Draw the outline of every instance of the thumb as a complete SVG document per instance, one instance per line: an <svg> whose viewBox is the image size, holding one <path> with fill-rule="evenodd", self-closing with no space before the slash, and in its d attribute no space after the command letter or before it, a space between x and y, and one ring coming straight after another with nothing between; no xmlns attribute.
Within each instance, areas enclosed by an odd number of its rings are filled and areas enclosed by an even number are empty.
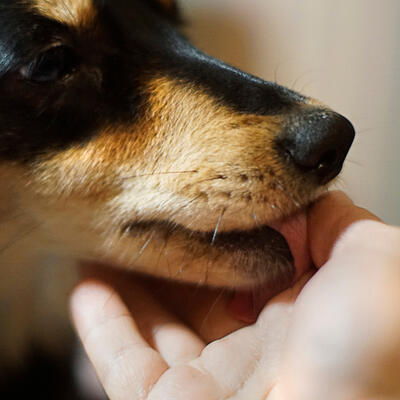
<svg viewBox="0 0 400 400"><path fill-rule="evenodd" d="M310 245L311 256L315 266L319 268L329 259L331 252L336 242L347 228L354 223L361 220L371 220L380 221L380 219L365 209L358 207L343 192L335 191L327 194L317 201L310 209L308 213L308 234Z"/></svg>

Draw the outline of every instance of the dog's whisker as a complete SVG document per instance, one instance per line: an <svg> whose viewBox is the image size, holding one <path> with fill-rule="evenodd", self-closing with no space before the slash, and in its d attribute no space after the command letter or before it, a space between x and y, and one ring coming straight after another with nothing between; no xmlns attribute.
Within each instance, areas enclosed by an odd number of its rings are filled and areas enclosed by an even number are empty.
<svg viewBox="0 0 400 400"><path fill-rule="evenodd" d="M282 66L285 63L282 61L280 62L275 66L274 71L274 82L277 83L278 83L278 74L279 70Z"/></svg>
<svg viewBox="0 0 400 400"><path fill-rule="evenodd" d="M366 129L357 130L357 135L363 134L371 132L373 132L376 130L373 128L364 128Z"/></svg>
<svg viewBox="0 0 400 400"><path fill-rule="evenodd" d="M291 89L294 90L295 90L296 85L300 82L300 80L304 78L308 75L315 72L314 70L309 70L307 71L306 71L302 74L297 77L291 86Z"/></svg>
<svg viewBox="0 0 400 400"><path fill-rule="evenodd" d="M364 167L365 166L361 163L357 161L350 159L346 159L345 163L350 163L356 165L360 167Z"/></svg>
<svg viewBox="0 0 400 400"><path fill-rule="evenodd" d="M154 229L147 239L139 251L137 256L133 262L132 265L134 265L139 259L143 254L146 249L152 240L156 233L156 229L155 231Z"/></svg>
<svg viewBox="0 0 400 400"><path fill-rule="evenodd" d="M154 270L157 271L158 268L161 260L162 255L166 253L166 248L168 244L169 235L165 235L164 240L164 242L160 249L160 250Z"/></svg>
<svg viewBox="0 0 400 400"><path fill-rule="evenodd" d="M301 204L294 198L292 194L288 192L279 179L276 179L277 184L276 187L288 197L293 203L297 208L301 208Z"/></svg>
<svg viewBox="0 0 400 400"><path fill-rule="evenodd" d="M173 279L174 279L180 275L184 273L185 269L188 265L185 265L186 256L187 256L188 249L186 248L184 252L183 251L182 259L179 265L180 265L179 268L178 272L174 275Z"/></svg>
<svg viewBox="0 0 400 400"><path fill-rule="evenodd" d="M160 172L156 172L139 174L125 177L120 178L123 180L135 179L137 178L154 176L163 175L185 174L198 173L198 171L196 170L189 170L185 171L176 171Z"/></svg>
<svg viewBox="0 0 400 400"><path fill-rule="evenodd" d="M178 214L184 209L188 207L202 197L202 195L199 195L189 201L185 204L180 207L180 208L176 210L171 214L170 213L169 218L170 220Z"/></svg>
<svg viewBox="0 0 400 400"><path fill-rule="evenodd" d="M168 272L168 277L172 279L173 277L171 267L168 256L168 250L166 245L163 252L164 252L164 254L165 258Z"/></svg>
<svg viewBox="0 0 400 400"><path fill-rule="evenodd" d="M221 213L217 222L212 238L211 242L211 246L213 246L215 242L220 225L226 210L226 208L224 208Z"/></svg>
<svg viewBox="0 0 400 400"><path fill-rule="evenodd" d="M21 213L14 213L16 214L11 213L10 215L1 216L0 219L0 224L6 223L12 221L19 220L17 219L21 218L26 215L24 212L19 212Z"/></svg>
<svg viewBox="0 0 400 400"><path fill-rule="evenodd" d="M211 315L217 305L223 297L224 293L225 294L227 290L225 287L221 289L219 294L218 294L213 302L210 307L203 319L202 323L200 326L199 332L202 332L204 328L207 321Z"/></svg>
<svg viewBox="0 0 400 400"><path fill-rule="evenodd" d="M208 260L206 264L205 270L204 277L202 284L203 285L207 285L209 272L210 262L210 260Z"/></svg>
<svg viewBox="0 0 400 400"><path fill-rule="evenodd" d="M224 175L220 174L219 175L209 178L200 180L193 183L193 186L201 183L213 181L218 180L224 180L228 178Z"/></svg>
<svg viewBox="0 0 400 400"><path fill-rule="evenodd" d="M10 249L22 240L29 236L31 234L42 226L42 225L43 224L39 223L32 226L25 230L20 231L5 244L1 247L0 248L0 254L4 253Z"/></svg>
<svg viewBox="0 0 400 400"><path fill-rule="evenodd" d="M306 88L315 83L315 80L312 80L308 82L304 85L303 86L300 90L300 92L304 92L306 89Z"/></svg>
<svg viewBox="0 0 400 400"><path fill-rule="evenodd" d="M282 191L286 193L286 191L282 184L281 185L280 181L278 181L277 187Z"/></svg>
<svg viewBox="0 0 400 400"><path fill-rule="evenodd" d="M252 216L253 214L253 218L255 222L255 224L258 228L260 225L256 212L255 212L253 208Z"/></svg>

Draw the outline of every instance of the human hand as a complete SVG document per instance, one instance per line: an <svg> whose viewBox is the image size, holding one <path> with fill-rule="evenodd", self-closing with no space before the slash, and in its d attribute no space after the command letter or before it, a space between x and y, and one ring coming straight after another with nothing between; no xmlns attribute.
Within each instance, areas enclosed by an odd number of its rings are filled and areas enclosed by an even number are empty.
<svg viewBox="0 0 400 400"><path fill-rule="evenodd" d="M367 211L356 207L343 193L334 193L319 201L311 210L309 216L309 236L313 261L317 267L323 266L305 286L295 304L290 332L286 340L279 385L280 399L303 400L323 399L328 400L387 400L400 398L400 314L398 310L400 303L400 229L385 225Z"/></svg>
<svg viewBox="0 0 400 400"><path fill-rule="evenodd" d="M342 194L331 194L314 206L309 215L310 246L315 264L319 267L329 258L333 245L337 242L329 261L300 291L309 276L268 303L253 326L243 326L226 312L227 297L206 291L194 297L182 288L172 287L157 287L157 293L150 283L126 282L121 285L121 278L107 272L102 278L107 284L96 281L85 281L75 291L72 298L72 311L77 329L110 399L218 399L222 398L284 400L398 398L398 386L394 377L399 368L400 317L393 306L400 304L400 291L393 290L400 285L399 262L400 235L398 230L375 222L356 222L338 242L337 237L352 223L361 219L375 219L372 215L354 206ZM372 297L370 289L374 284L376 289ZM168 308L178 313L179 319ZM210 341L220 336L222 340ZM389 364L386 357L392 355Z"/></svg>

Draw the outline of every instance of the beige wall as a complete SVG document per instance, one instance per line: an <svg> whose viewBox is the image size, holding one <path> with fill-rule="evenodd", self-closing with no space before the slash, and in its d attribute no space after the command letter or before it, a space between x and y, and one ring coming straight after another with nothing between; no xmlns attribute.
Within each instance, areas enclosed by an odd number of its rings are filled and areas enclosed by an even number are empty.
<svg viewBox="0 0 400 400"><path fill-rule="evenodd" d="M358 133L355 144L349 156L342 179L338 186L348 192L360 204L367 207L389 222L400 224L400 0L180 0L189 22L189 33L198 45L209 52L265 79L276 80L280 83L318 98L349 117L355 125Z"/></svg>

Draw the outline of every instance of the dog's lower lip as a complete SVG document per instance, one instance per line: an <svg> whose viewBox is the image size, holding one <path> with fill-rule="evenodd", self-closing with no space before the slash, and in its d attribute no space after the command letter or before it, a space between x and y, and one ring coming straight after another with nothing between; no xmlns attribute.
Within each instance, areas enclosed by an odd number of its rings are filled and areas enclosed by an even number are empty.
<svg viewBox="0 0 400 400"><path fill-rule="evenodd" d="M306 210L302 210L297 213L289 217L271 222L265 225L258 226L252 229L245 230L235 229L237 230L215 232L211 231L207 232L191 230L180 225L173 224L163 221L132 222L124 226L124 231L129 230L133 235L142 231L156 230L163 232L166 237L175 232L184 232L188 239L202 242L204 245L215 248L223 252L245 252L266 250L268 246L273 252L295 266L296 272L296 279L300 277L309 267L311 263L311 259L308 247Z"/></svg>
<svg viewBox="0 0 400 400"><path fill-rule="evenodd" d="M224 251L250 251L253 249L264 247L266 244L277 253L286 256L292 263L293 261L290 248L284 236L276 229L268 225L258 226L252 229L245 230L235 229L228 231L222 231L218 232L212 231L198 231L189 229L182 226L161 221L150 221L143 223L130 223L124 226L124 231L129 230L132 235L138 232L157 229L165 232L166 237L167 236L177 231L185 233L189 240L195 240L200 241L209 246Z"/></svg>

